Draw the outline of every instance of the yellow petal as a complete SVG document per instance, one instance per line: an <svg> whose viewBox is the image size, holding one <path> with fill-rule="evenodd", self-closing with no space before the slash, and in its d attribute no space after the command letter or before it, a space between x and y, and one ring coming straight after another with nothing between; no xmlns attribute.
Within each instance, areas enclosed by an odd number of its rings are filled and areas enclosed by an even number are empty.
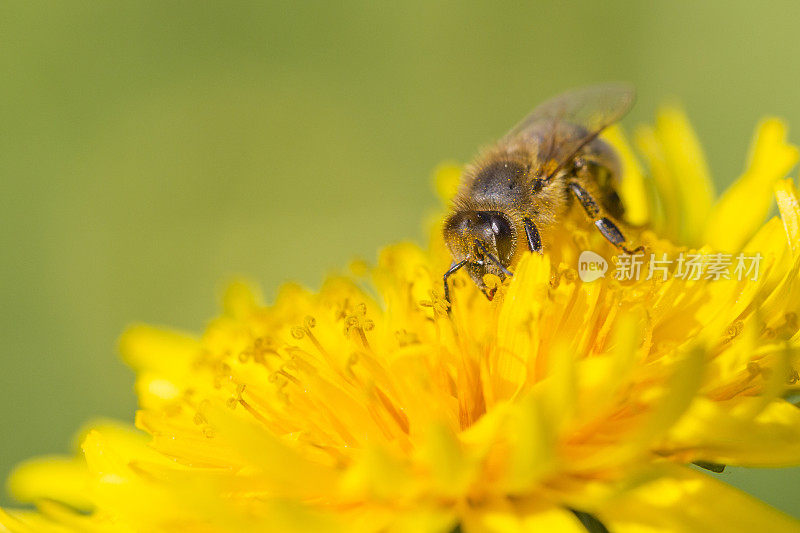
<svg viewBox="0 0 800 533"><path fill-rule="evenodd" d="M682 213L680 238L682 242L692 245L701 245L702 229L707 222L714 198L713 186L702 149L694 131L683 111L676 107L665 107L658 113L656 123L657 135L663 147L670 173L677 185Z"/></svg>
<svg viewBox="0 0 800 533"><path fill-rule="evenodd" d="M478 510L471 510L466 513L460 527L466 533L538 533L543 532L566 533L587 533L585 529L575 515L565 509L553 506L547 502L541 501L515 507L499 502Z"/></svg>
<svg viewBox="0 0 800 533"><path fill-rule="evenodd" d="M703 240L714 250L731 252L738 251L757 230L766 218L772 205L772 186L793 167L798 158L798 148L786 142L786 125L778 119L767 119L759 125L751 147L751 154L747 170L733 185L728 188L717 202L709 217Z"/></svg>
<svg viewBox="0 0 800 533"><path fill-rule="evenodd" d="M791 179L779 181L775 186L775 193L782 220L784 225L787 237L793 256L797 257L800 253L800 204L797 191Z"/></svg>
<svg viewBox="0 0 800 533"><path fill-rule="evenodd" d="M461 166L452 162L440 164L434 171L434 182L437 195L445 204L451 200L455 195L458 189L463 170Z"/></svg>
<svg viewBox="0 0 800 533"><path fill-rule="evenodd" d="M702 150L693 129L682 111L676 107L666 107L658 112L655 129L644 128L637 131L637 142L648 159L652 173L662 200L665 236L676 238L679 243L695 246L701 244L702 233L711 210L714 198L713 187Z"/></svg>
<svg viewBox="0 0 800 533"><path fill-rule="evenodd" d="M613 125L603 132L603 138L613 145L622 162L622 173L619 191L625 207L625 219L633 225L643 225L651 219L652 193L649 188L652 184L645 176L643 168L637 159L630 144L619 125Z"/></svg>
<svg viewBox="0 0 800 533"><path fill-rule="evenodd" d="M662 396L656 403L651 413L639 431L638 438L645 439L651 439L663 435L677 420L681 418L692 403L702 382L704 369L704 352L697 346L688 349L675 364L670 376L661 392Z"/></svg>
<svg viewBox="0 0 800 533"><path fill-rule="evenodd" d="M215 430L214 442L210 445L229 450L230 460L255 467L264 473L264 489L278 496L295 497L321 497L333 491L338 475L327 465L317 463L304 457L294 449L271 433L263 431L257 424L239 416L232 416L228 409L210 407L205 415Z"/></svg>
<svg viewBox="0 0 800 533"><path fill-rule="evenodd" d="M191 362L197 355L200 346L198 341L190 335L184 333L162 329L146 325L135 325L128 328L120 338L120 348L122 356L126 363L136 370L153 370L165 376L180 375L186 375Z"/></svg>
<svg viewBox="0 0 800 533"><path fill-rule="evenodd" d="M77 435L76 440L77 447L82 449L89 435L93 433L97 436L102 436L102 441L120 457L123 462L128 463L135 461L144 461L166 465L174 466L174 462L153 450L149 445L151 438L131 424L107 419L97 419L86 423Z"/></svg>
<svg viewBox="0 0 800 533"><path fill-rule="evenodd" d="M795 533L800 530L800 522L756 499L708 476L685 468L674 467L666 470L663 477L617 497L608 503L600 518L611 531L626 533L649 531L680 532L729 533L735 531L761 531L773 533Z"/></svg>
<svg viewBox="0 0 800 533"><path fill-rule="evenodd" d="M542 396L534 393L516 402L508 420L507 431L510 449L508 453L508 465L506 469L504 479L501 483L503 490L511 494L524 493L530 491L531 486L555 467L555 427L559 420L550 418Z"/></svg>
<svg viewBox="0 0 800 533"><path fill-rule="evenodd" d="M91 478L85 461L81 457L71 458L52 456L38 458L24 462L15 468L10 477L8 483L9 490L16 499L22 502L33 502L43 499L50 499L65 503L77 509L87 510L92 508L92 503L88 495L88 490L91 485Z"/></svg>
<svg viewBox="0 0 800 533"><path fill-rule="evenodd" d="M40 504L38 512L23 510L12 510L6 511L0 508L0 531L18 533L93 533L103 531L116 531L129 533L130 529L124 526L114 529L103 527L109 525L100 523L92 517L77 513L75 510L61 506L54 501L45 501Z"/></svg>
<svg viewBox="0 0 800 533"><path fill-rule="evenodd" d="M458 523L454 512L440 509L427 509L423 508L405 511L401 513L394 512L392 518L392 523L385 528L388 533L404 533L409 532L430 533L452 532ZM368 531L380 531L380 528L373 528Z"/></svg>
<svg viewBox="0 0 800 533"><path fill-rule="evenodd" d="M446 424L432 424L425 433L424 440L418 454L422 464L430 470L432 488L435 492L447 497L457 497L466 493L478 474L480 463L468 457L461 443L451 429Z"/></svg>
<svg viewBox="0 0 800 533"><path fill-rule="evenodd" d="M674 240L679 240L680 219L682 215L679 191L667 163L666 156L658 139L654 128L641 126L635 130L634 138L637 146L645 158L657 192L657 204L652 210L651 226L663 237Z"/></svg>
<svg viewBox="0 0 800 533"><path fill-rule="evenodd" d="M757 467L771 467L800 465L800 409L784 400L773 400L754 420L749 414L747 408L734 409L728 404L701 399L697 399L687 414L671 431L663 448L663 453L680 453L685 461L703 460L723 464ZM690 450L686 455L683 450Z"/></svg>
<svg viewBox="0 0 800 533"><path fill-rule="evenodd" d="M497 344L488 376L494 383L493 400L509 398L518 391L536 364L547 362L538 360L538 331L530 326L535 323L530 317L537 317L541 307L540 302L547 291L550 277L550 264L548 256L527 253L520 261L517 268L517 273L506 294L504 304L500 312L497 329L498 333Z"/></svg>
<svg viewBox="0 0 800 533"><path fill-rule="evenodd" d="M237 280L228 284L223 293L223 308L226 314L235 318L243 318L247 316L254 310L258 308L262 299L259 291L255 288L255 284L242 280Z"/></svg>
<svg viewBox="0 0 800 533"><path fill-rule="evenodd" d="M341 481L340 490L349 498L356 500L365 499L369 500L402 502L408 499L413 499L416 495L413 490L412 481L404 464L396 458L391 456L387 451L376 446L370 446L360 454L359 458L346 472Z"/></svg>

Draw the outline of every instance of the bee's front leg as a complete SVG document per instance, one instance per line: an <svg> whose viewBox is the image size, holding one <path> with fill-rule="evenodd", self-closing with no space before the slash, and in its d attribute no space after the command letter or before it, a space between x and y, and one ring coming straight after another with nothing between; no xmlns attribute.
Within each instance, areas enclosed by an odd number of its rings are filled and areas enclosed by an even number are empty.
<svg viewBox="0 0 800 533"><path fill-rule="evenodd" d="M543 251L541 236L535 224L530 218L526 217L523 222L530 251L541 254Z"/></svg>
<svg viewBox="0 0 800 533"><path fill-rule="evenodd" d="M458 263L453 263L448 271L443 275L444 295L446 301L450 305L450 298L448 282L448 278L464 266L468 261L464 260Z"/></svg>

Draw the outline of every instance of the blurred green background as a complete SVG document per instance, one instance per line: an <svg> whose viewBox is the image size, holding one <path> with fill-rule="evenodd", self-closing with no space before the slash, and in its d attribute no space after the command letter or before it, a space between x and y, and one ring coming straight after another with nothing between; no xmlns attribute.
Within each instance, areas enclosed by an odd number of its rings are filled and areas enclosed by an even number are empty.
<svg viewBox="0 0 800 533"><path fill-rule="evenodd" d="M797 127L792 138L800 142L800 47L798 2L510 2L318 2L296 3L202 2L69 2L28 0L0 3L0 175L2 180L0 292L0 340L2 344L0 478L18 461L37 454L67 451L72 434L86 420L101 414L131 421L135 403L132 374L116 357L116 339L128 322L141 321L198 331L215 314L218 285L233 274L244 274L261 283L269 297L284 280L295 279L316 287L326 272L357 256L373 258L377 248L393 240L422 237L421 220L436 204L430 185L431 170L443 159L467 160L477 148L499 136L541 100L564 89L605 80L629 80L639 88L639 102L625 125L650 120L658 103L671 96L684 103L703 141L720 188L738 176L755 123L764 114L778 114ZM800 517L800 470L748 471L739 469L719 476Z"/></svg>

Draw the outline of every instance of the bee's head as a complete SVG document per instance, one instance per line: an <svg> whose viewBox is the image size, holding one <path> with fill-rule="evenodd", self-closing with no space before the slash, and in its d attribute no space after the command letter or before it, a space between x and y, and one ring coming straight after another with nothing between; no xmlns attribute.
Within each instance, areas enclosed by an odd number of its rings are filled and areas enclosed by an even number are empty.
<svg viewBox="0 0 800 533"><path fill-rule="evenodd" d="M501 279L506 278L503 269L509 266L514 256L516 239L514 226L506 215L498 211L478 211L469 210L454 212L446 221L444 227L444 237L455 262L467 261L465 267L478 287L485 291L484 274L495 274ZM496 258L503 268L499 266L487 256L486 251Z"/></svg>

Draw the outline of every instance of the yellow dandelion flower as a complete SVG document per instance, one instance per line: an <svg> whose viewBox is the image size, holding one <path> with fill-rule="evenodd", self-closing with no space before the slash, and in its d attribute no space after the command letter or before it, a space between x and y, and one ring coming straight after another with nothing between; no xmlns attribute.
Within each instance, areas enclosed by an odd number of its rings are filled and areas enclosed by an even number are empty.
<svg viewBox="0 0 800 533"><path fill-rule="evenodd" d="M607 133L626 163L623 196L633 222L650 224L638 237L658 257L685 258L654 274L627 278L625 261L577 217L567 221L557 245L545 255L526 255L490 302L465 277L454 276L451 312L441 294L441 277L449 260L437 227L428 250L407 243L386 247L374 268L356 264L352 274L330 278L317 294L289 284L268 307L243 283L232 284L225 295L223 312L200 337L146 326L134 326L121 337L122 356L137 371L137 431L103 421L84 432L78 458L46 458L21 465L9 482L18 500L35 503L36 511L0 511L0 524L11 531L428 531L433 532L604 531L798 531L798 522L695 469L691 465L787 466L800 464L800 410L783 398L797 382L800 299L800 206L793 182L783 179L799 155L785 140L785 126L772 118L759 126L746 172L716 202L698 141L680 110L668 109L634 137L647 165L641 165L618 128ZM578 256L585 249L610 262L608 273L591 282L581 281ZM439 190L452 191L459 169L449 164L438 171ZM733 257L758 258L758 271L734 272ZM688 276L689 257L700 257L701 276ZM764 223L775 197L780 215ZM730 271L711 270L730 254Z"/></svg>

